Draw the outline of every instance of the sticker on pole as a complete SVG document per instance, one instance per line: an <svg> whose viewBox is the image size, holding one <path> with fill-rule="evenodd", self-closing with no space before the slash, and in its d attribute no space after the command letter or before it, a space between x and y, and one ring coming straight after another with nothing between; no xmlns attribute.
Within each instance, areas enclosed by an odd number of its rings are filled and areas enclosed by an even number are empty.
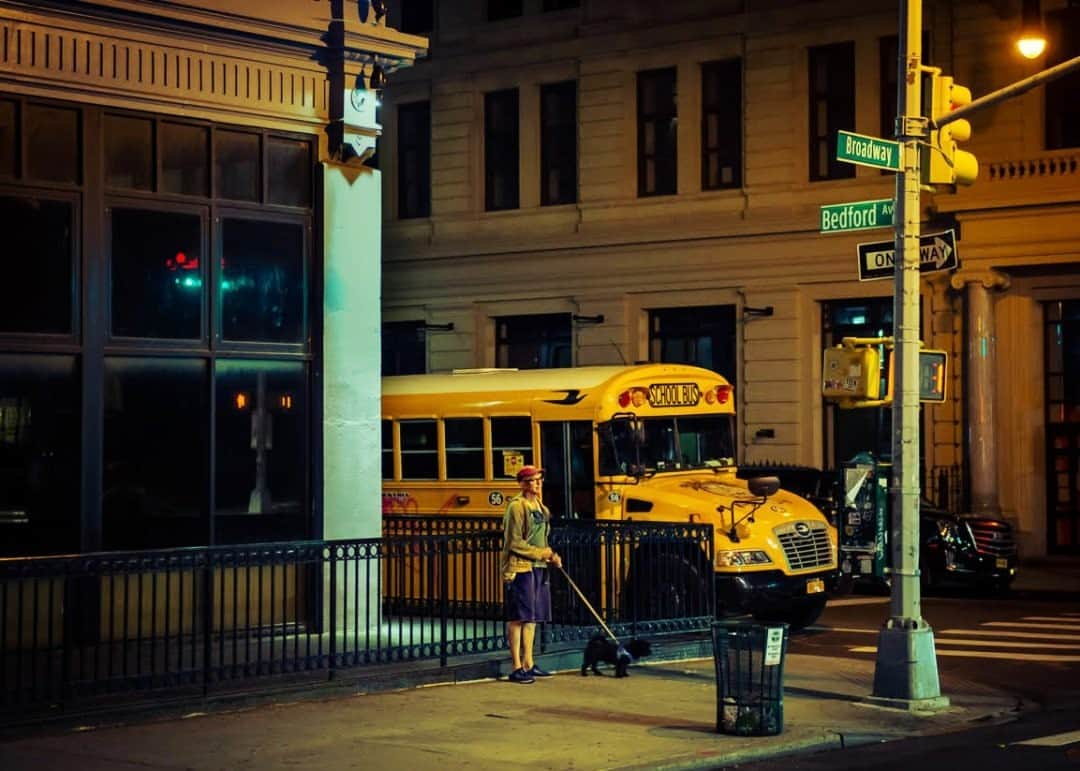
<svg viewBox="0 0 1080 771"><path fill-rule="evenodd" d="M764 666L774 666L781 663L784 631L782 627L769 627L767 630L764 661Z"/></svg>

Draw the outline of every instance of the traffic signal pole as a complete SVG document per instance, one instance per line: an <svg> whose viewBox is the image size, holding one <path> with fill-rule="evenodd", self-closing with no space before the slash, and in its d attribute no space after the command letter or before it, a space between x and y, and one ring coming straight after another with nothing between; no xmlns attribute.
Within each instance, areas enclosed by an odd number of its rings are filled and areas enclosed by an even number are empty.
<svg viewBox="0 0 1080 771"><path fill-rule="evenodd" d="M921 616L919 565L919 395L918 372L919 351L920 215L920 145L928 135L928 119L922 115L922 67L921 63L922 17L921 0L901 0L896 138L902 143L902 168L896 177L895 204L894 333L896 363L892 423L892 579L890 617L879 633L873 689L873 699L910 709L930 710L948 707L948 699L941 696L932 629Z"/></svg>

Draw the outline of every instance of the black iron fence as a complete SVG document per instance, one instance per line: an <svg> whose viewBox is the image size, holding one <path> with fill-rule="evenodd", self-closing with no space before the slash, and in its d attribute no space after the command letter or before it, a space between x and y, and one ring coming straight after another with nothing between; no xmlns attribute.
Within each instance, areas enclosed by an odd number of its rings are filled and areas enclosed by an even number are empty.
<svg viewBox="0 0 1080 771"><path fill-rule="evenodd" d="M923 469L922 489L924 496L931 500L935 505L944 510L956 513L969 511L969 501L966 494L962 466L957 465L941 466L930 469Z"/></svg>
<svg viewBox="0 0 1080 771"><path fill-rule="evenodd" d="M386 517L383 538L340 541L283 543L47 557L0 559L0 719L23 715L29 705L56 709L150 691L182 698L269 684L276 678L327 679L346 669L394 662L436 660L445 666L451 657L505 650L501 579L497 570L502 537L499 518ZM563 556L566 570L596 612L619 634L708 629L714 607L711 526L636 522L576 522L554 528L551 541ZM599 627L592 613L557 570L552 577L555 622L542 628L540 645L587 638Z"/></svg>

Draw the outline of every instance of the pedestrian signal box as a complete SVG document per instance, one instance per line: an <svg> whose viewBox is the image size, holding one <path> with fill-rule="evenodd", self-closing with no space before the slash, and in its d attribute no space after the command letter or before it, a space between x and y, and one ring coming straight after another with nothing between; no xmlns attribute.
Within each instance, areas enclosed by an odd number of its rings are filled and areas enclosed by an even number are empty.
<svg viewBox="0 0 1080 771"><path fill-rule="evenodd" d="M921 402L944 402L946 397L947 352L939 350L920 350L919 355L919 396Z"/></svg>
<svg viewBox="0 0 1080 771"><path fill-rule="evenodd" d="M947 351L923 349L919 351L918 368L919 400L923 402L941 403L945 401L946 395ZM889 402L893 400L894 373L893 368L895 356L890 356L888 367L888 385L885 399Z"/></svg>
<svg viewBox="0 0 1080 771"><path fill-rule="evenodd" d="M844 400L878 400L880 396L881 374L881 361L878 347L843 347L825 348L823 364L823 384L822 393L825 398Z"/></svg>

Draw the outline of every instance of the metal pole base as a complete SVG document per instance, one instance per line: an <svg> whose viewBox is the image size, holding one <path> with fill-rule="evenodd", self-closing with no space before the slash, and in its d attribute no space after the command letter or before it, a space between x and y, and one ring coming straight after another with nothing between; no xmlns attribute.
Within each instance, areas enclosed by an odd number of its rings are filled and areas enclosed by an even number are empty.
<svg viewBox="0 0 1080 771"><path fill-rule="evenodd" d="M902 708L912 711L938 711L949 707L949 698L941 696L932 629L923 623L914 629L896 624L897 619L893 619L880 631L874 678L873 695L868 701L886 706Z"/></svg>

